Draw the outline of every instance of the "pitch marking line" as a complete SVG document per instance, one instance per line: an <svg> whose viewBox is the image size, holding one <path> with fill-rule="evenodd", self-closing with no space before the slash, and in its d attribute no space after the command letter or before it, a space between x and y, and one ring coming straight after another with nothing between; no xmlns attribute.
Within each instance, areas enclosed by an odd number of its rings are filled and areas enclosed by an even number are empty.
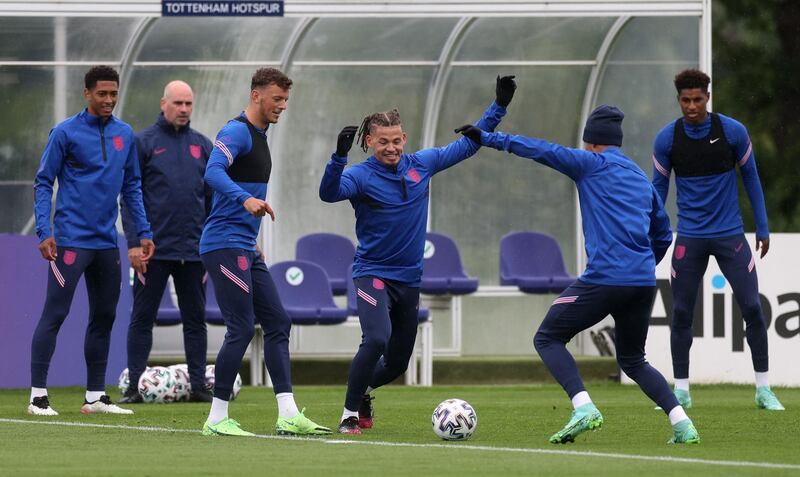
<svg viewBox="0 0 800 477"><path fill-rule="evenodd" d="M275 440L312 442L328 444L364 445L376 446L460 450L556 455L563 455L577 457L593 457L628 460L721 466L800 470L800 465L762 462L717 460L663 456L650 456L646 455L566 450L527 448L498 447L475 445L422 444L378 441L367 441L332 439L305 437L291 437L271 435L254 435L255 438ZM151 432L177 433L200 434L199 430L169 428L160 427L101 424L61 421L46 421L0 418L0 423L47 425L74 427L115 429Z"/></svg>

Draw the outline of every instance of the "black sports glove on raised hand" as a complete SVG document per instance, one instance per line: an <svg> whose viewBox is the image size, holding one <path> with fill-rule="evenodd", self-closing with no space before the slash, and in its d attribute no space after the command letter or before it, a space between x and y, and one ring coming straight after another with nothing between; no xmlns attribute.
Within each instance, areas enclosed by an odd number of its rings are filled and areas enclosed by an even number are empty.
<svg viewBox="0 0 800 477"><path fill-rule="evenodd" d="M336 155L340 157L346 157L348 153L352 146L358 127L356 126L347 126L338 134L337 142Z"/></svg>
<svg viewBox="0 0 800 477"><path fill-rule="evenodd" d="M500 77L498 74L496 81L496 98L495 102L502 107L507 107L512 100L516 88L516 84L514 80L515 76L513 75Z"/></svg>
<svg viewBox="0 0 800 477"><path fill-rule="evenodd" d="M482 130L476 126L470 125L464 125L454 130L455 133L460 133L479 145L481 144L481 136Z"/></svg>

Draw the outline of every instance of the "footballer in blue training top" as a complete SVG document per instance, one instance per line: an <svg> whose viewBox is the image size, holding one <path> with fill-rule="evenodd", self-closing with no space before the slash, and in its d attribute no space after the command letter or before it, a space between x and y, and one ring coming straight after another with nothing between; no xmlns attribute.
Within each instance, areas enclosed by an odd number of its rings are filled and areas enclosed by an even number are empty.
<svg viewBox="0 0 800 477"><path fill-rule="evenodd" d="M86 73L84 95L88 105L84 111L63 121L51 131L34 183L36 230L40 242L39 249L43 258L49 261L47 292L43 311L32 340L31 355L32 392L28 412L35 415L58 415L50 406L46 385L50 362L54 352L58 332L69 311L74 293L81 276L85 277L90 312L84 351L87 367L87 391L81 413L134 414L115 405L105 393L105 378L111 332L120 292L121 276L116 224L119 209L118 197L121 193L132 217L132 236L142 248L142 262L147 263L154 253L153 235L144 211L137 149L132 128L112 114L117 101L119 86L119 73L107 66L94 66ZM56 179L58 184L54 225L51 229L51 203Z"/></svg>
<svg viewBox="0 0 800 477"><path fill-rule="evenodd" d="M615 320L616 351L619 366L667 414L673 429L672 443L698 443L699 434L662 375L646 361L644 351L650 316L656 293L655 266L663 257L672 241L669 221L657 192L639 166L621 151L623 112L612 106L602 105L594 110L587 119L583 133L584 149L573 149L532 137L486 132L472 126L463 126L456 130L480 144L531 159L565 174L575 182L578 192L588 262L584 273L554 301L534 337L534 345L543 362L569 396L574 409L569 422L549 439L551 443L571 443L579 433L600 427L604 420L585 388L574 360L565 346L576 334L598 323L610 314Z"/></svg>
<svg viewBox="0 0 800 477"><path fill-rule="evenodd" d="M277 123L282 112L286 109L292 80L275 68L261 68L252 76L249 103L246 110L228 122L218 134L206 168L205 180L214 191L212 209L203 229L200 241L201 259L211 278L227 331L216 361L214 395L209 415L203 429L203 435L249 436L253 434L241 429L239 423L228 416L228 402L232 393L234 381L247 347L255 333L255 321L259 323L264 335L264 359L273 384L278 406L277 433L287 435L307 435L330 434L332 430L314 423L298 410L292 391L288 345L291 322L280 301L276 287L256 242L262 218L266 215L275 218L273 210L265 200L272 162L266 135L269 124Z"/></svg>
<svg viewBox="0 0 800 477"><path fill-rule="evenodd" d="M671 332L671 347L676 396L686 408L691 407L692 401L689 392L689 353L693 338L692 331L693 313L699 285L706 270L709 257L714 256L723 274L730 284L746 325L746 338L751 351L756 383L755 401L759 408L783 411L783 407L769 387L768 374L768 344L766 324L762 313L754 257L745 239L739 203L736 171L738 167L753 210L756 224L756 251L760 250L762 259L769 250L769 232L764 197L758 174L752 143L744 126L730 117L707 111L710 79L703 71L692 69L680 72L674 79L678 100L683 116L664 127L655 138L653 183L662 200L666 201L671 173L675 172L678 213L677 235L671 265L671 281L674 304Z"/></svg>
<svg viewBox="0 0 800 477"><path fill-rule="evenodd" d="M326 202L349 200L355 210L358 245L354 261L353 276L358 295L357 307L363 335L362 342L351 364L345 404L339 429L340 433L361 434L360 428L372 428L373 418L370 391L394 380L406 370L414 346L418 323L419 287L422 274L423 253L427 222L429 185L432 176L474 155L480 146L464 137L444 147L426 149L410 154L403 154L403 148L407 139L397 110L369 115L362 122L359 135L361 147L365 152L372 148L373 154L363 162L345 170L348 153L358 130L357 126L348 126L339 133L336 150L327 165L319 189L320 198ZM504 116L516 87L512 75L496 79L496 100L485 112L477 124L484 129L493 130Z"/></svg>

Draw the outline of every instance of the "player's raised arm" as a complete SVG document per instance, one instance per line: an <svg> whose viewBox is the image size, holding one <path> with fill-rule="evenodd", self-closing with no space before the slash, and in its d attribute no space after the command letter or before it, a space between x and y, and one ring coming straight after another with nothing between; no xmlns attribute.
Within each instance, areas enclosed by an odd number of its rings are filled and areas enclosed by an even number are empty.
<svg viewBox="0 0 800 477"><path fill-rule="evenodd" d="M480 147L481 143L461 138L445 146L420 150L415 154L420 162L427 165L433 174L446 169L474 155ZM509 76L497 77L495 88L495 100L484 112L481 118L474 125L482 130L493 131L497 127L507 111L506 109L512 100L517 87L514 74Z"/></svg>
<svg viewBox="0 0 800 477"><path fill-rule="evenodd" d="M351 148L358 130L358 126L346 126L339 134L337 138L337 145L336 150L327 164L320 184L319 193L320 199L326 202L335 202L347 199L352 198L357 194L357 185L349 175L343 175L344 168L347 163L347 156Z"/></svg>
<svg viewBox="0 0 800 477"><path fill-rule="evenodd" d="M498 132L494 133L485 131L474 126L464 125L454 131L483 145L512 153L521 157L529 158L557 170L576 181L597 168L602 162L601 157L589 146L585 150L575 149L552 143L542 139ZM583 136L584 142L588 145L603 145L613 147L621 146L622 142L621 124L624 114L618 109L612 106L602 105L593 111L587 120Z"/></svg>

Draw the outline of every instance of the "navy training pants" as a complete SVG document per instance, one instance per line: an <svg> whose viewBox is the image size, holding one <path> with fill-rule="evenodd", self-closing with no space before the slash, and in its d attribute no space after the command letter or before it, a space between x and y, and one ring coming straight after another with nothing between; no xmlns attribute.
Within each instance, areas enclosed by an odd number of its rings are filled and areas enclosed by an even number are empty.
<svg viewBox="0 0 800 477"><path fill-rule="evenodd" d="M645 346L650 317L657 287L640 287L593 285L578 280L565 290L554 302L534 337L534 346L545 364L570 398L585 390L575 362L565 346L576 334L596 324L610 314L615 320L616 356L621 369L640 386L644 393L667 413L679 404L662 374L650 365L645 358Z"/></svg>
<svg viewBox="0 0 800 477"><path fill-rule="evenodd" d="M273 383L275 394L292 392L289 350L289 337L291 322L282 305L270 273L258 252L241 249L223 249L211 251L200 256L211 278L217 299L227 330L216 361L214 397L229 401L235 379L247 347L254 335L256 322L261 326L264 337L264 361ZM261 363L250 363L255 367Z"/></svg>
<svg viewBox="0 0 800 477"><path fill-rule="evenodd" d="M362 396L368 387L377 388L392 381L405 372L412 354L416 338L418 324L419 288L406 286L400 283L369 276L354 278L357 294L357 303L359 319L362 331L362 341L350 367L345 404L345 408L352 411L358 411Z"/></svg>
<svg viewBox="0 0 800 477"><path fill-rule="evenodd" d="M190 380L193 389L204 389L207 345L207 331L205 321L205 286L204 279L205 269L200 261L161 260L151 260L148 264L146 273L140 276L137 272L133 288L133 308L127 336L127 359L131 384L135 386L145 369L152 346L152 332L169 276L173 277L181 318L185 352Z"/></svg>
<svg viewBox="0 0 800 477"><path fill-rule="evenodd" d="M81 276L85 276L89 307L89 316L84 345L84 354L87 367L87 391L104 391L106 370L110 343L110 336L114 320L121 287L121 278L119 249L96 250L58 247L58 258L48 263L49 268L46 297L43 311L33 336L31 350L31 377L32 387L45 388L50 364L55 348L59 330L69 312L76 288Z"/></svg>
<svg viewBox="0 0 800 477"><path fill-rule="evenodd" d="M679 379L689 378L689 356L693 338L692 330L693 314L699 285L705 273L710 255L714 256L724 277L729 281L746 325L745 333L755 372L768 372L768 342L766 325L762 312L758 289L758 281L754 257L743 234L719 238L694 238L677 236L672 258L671 281L673 297L673 319L671 329L671 348L674 378Z"/></svg>

